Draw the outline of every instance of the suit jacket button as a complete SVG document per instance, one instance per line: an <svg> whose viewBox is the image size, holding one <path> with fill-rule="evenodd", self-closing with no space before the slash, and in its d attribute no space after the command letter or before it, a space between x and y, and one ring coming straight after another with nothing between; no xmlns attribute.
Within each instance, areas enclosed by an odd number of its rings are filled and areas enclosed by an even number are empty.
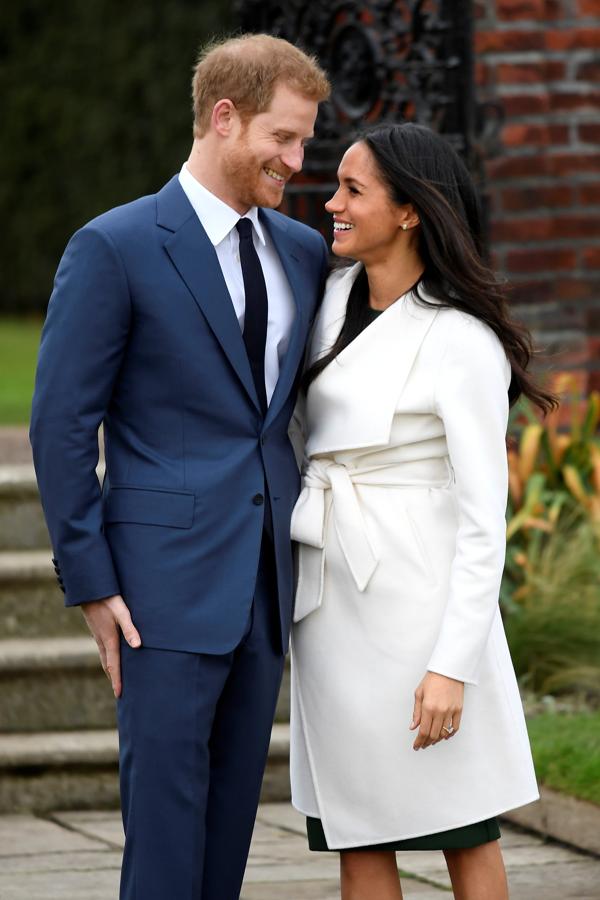
<svg viewBox="0 0 600 900"><path fill-rule="evenodd" d="M259 493L253 496L252 500L253 504L257 506L261 506L264 502L264 496Z"/></svg>

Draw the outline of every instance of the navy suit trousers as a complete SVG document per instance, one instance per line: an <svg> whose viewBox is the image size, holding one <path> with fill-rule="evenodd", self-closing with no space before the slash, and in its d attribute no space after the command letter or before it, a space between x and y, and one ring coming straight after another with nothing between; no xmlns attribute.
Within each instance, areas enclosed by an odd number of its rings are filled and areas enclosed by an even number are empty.
<svg viewBox="0 0 600 900"><path fill-rule="evenodd" d="M258 803L284 661L281 645L273 553L270 538L264 533L252 608L243 639L232 652L222 655L198 654L145 647L132 649L122 640L122 695L117 704L120 745L121 798L126 839L122 871L120 900L238 900L240 892Z"/></svg>

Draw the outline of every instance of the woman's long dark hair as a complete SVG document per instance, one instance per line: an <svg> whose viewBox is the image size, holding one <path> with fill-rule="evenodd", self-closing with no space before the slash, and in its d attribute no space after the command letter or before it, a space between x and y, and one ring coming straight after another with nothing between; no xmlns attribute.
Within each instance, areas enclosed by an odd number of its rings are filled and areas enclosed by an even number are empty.
<svg viewBox="0 0 600 900"><path fill-rule="evenodd" d="M559 404L556 396L540 387L527 370L533 352L530 334L524 326L512 320L507 308L506 287L499 282L483 259L483 239L479 201L474 184L464 163L446 140L426 127L410 123L383 125L367 131L359 138L370 150L378 171L394 202L399 205L412 203L420 218L419 254L424 266L423 275L414 289L421 303L428 304L419 291L420 286L437 301L436 306L459 309L483 321L495 332L502 344L512 369L509 399L512 405L522 394L546 413ZM366 273L362 268L349 294L345 322L332 348L308 369L303 378L304 389L352 341L367 322L369 289Z"/></svg>

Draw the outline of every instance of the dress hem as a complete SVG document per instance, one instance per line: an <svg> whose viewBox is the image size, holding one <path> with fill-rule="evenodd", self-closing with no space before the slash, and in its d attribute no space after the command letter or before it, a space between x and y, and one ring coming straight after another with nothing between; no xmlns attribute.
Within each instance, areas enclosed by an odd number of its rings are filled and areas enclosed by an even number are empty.
<svg viewBox="0 0 600 900"><path fill-rule="evenodd" d="M483 814L469 821L462 820L458 822L445 825L436 829L432 832L431 828L406 834L371 838L358 838L345 841L330 841L329 837L325 834L328 845L335 842L335 851L356 848L371 845L383 844L429 836L429 834L452 830L474 824L499 816L511 810L516 809L538 800L540 796L537 791L535 796L521 802L502 807L488 814ZM308 813L303 810L292 800L292 805L300 814L313 818L320 818L323 824L323 815L318 812L316 816L312 813ZM323 826L324 834L326 828Z"/></svg>

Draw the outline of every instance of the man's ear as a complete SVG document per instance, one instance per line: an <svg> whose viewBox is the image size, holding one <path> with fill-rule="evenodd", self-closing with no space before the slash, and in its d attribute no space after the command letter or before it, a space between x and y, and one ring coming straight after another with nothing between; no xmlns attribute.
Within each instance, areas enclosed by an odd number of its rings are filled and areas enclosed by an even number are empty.
<svg viewBox="0 0 600 900"><path fill-rule="evenodd" d="M211 119L212 126L217 133L222 136L228 136L234 126L235 122L239 117L235 106L231 100L225 98L218 101L213 108Z"/></svg>

